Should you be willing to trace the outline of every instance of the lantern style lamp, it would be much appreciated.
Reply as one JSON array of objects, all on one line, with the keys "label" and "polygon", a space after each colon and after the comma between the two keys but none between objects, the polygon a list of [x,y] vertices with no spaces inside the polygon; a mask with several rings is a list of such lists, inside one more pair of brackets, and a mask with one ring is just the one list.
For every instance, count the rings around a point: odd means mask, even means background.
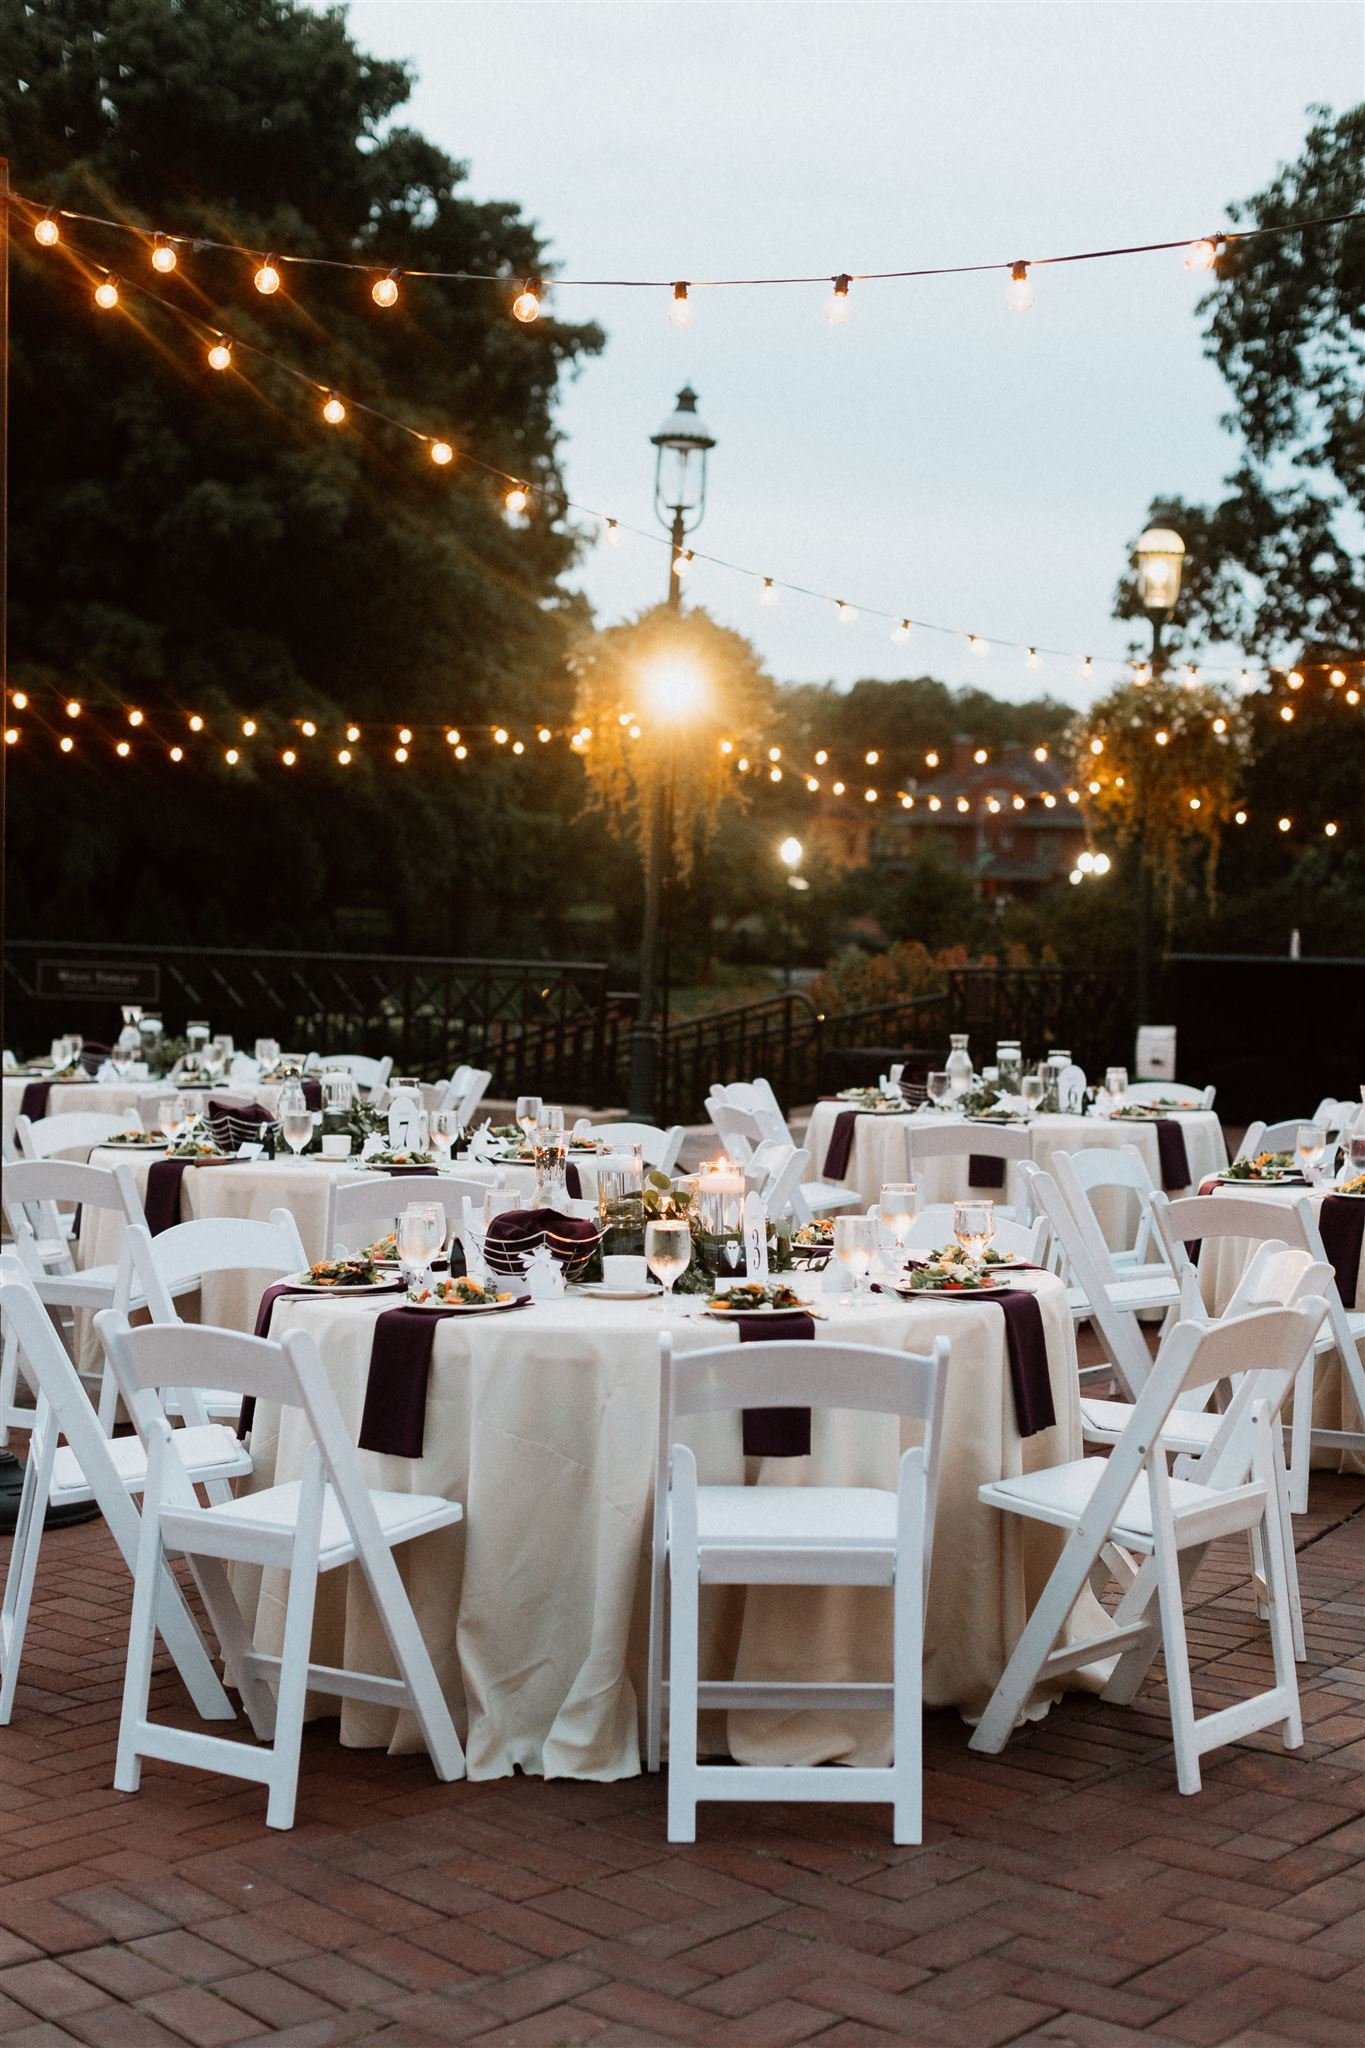
[{"label": "lantern style lamp", "polygon": [[678,570],[687,534],[699,525],[705,510],[708,452],[717,444],[697,413],[697,394],[687,385],[678,394],[674,411],[650,439],[656,450],[655,485],[655,510],[661,524],[672,533],[668,602],[674,609],[681,606],[681,579]]}]

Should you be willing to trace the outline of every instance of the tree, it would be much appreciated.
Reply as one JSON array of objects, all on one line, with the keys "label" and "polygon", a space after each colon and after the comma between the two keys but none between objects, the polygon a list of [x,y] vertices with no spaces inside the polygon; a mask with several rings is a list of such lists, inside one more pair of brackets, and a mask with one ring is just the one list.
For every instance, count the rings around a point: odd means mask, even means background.
[{"label": "tree", "polygon": [[[48,833],[52,871],[18,877],[13,916],[22,929],[104,930],[111,873],[123,880],[124,936],[339,937],[360,916],[375,936],[438,947],[485,940],[523,903],[533,914],[542,884],[526,875],[517,810],[571,811],[581,772],[561,748],[523,772],[500,760],[453,780],[442,721],[566,720],[572,696],[564,655],[575,608],[557,588],[578,538],[553,511],[558,478],[553,402],[560,372],[602,343],[598,329],[545,318],[526,328],[506,317],[513,281],[550,270],[543,240],[510,202],[476,203],[461,191],[466,169],[396,118],[412,86],[406,66],[369,59],[347,36],[341,9],[319,14],[293,0],[0,0],[0,107],[18,188],[43,200],[257,248],[507,276],[509,287],[429,285],[407,278],[392,311],[375,309],[364,276],[326,269],[291,272],[274,300],[257,295],[242,257],[186,247],[173,275],[156,279],[130,237],[66,222],[57,248],[40,249],[15,212],[11,464],[11,648],[15,682],[87,702],[81,769],[36,743],[11,767],[16,834]],[[458,459],[446,473],[414,442],[352,412],[341,431],[319,424],[315,398],[245,350],[256,341],[317,381],[451,439]],[[282,777],[277,756],[304,716],[326,731],[354,718],[366,737],[349,770],[320,748],[301,777]],[[513,526],[465,454],[542,485],[552,506]],[[191,332],[131,288],[139,282],[234,337],[235,368],[215,376]],[[117,719],[130,704],[145,712],[132,765],[119,769],[89,731],[100,706]],[[372,768],[400,720],[433,727],[414,744],[399,796]],[[191,710],[208,722],[214,765],[165,766]],[[117,269],[129,284],[116,313],[91,308],[89,263]],[[256,719],[258,738],[231,773],[221,759],[230,713]]]}]

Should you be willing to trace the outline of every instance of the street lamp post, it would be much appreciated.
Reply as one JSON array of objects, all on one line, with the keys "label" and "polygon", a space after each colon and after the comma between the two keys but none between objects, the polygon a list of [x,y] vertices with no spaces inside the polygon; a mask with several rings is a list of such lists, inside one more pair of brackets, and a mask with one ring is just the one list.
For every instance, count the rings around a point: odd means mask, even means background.
[{"label": "street lamp post", "polygon": [[[1151,666],[1153,682],[1160,682],[1167,664],[1162,631],[1172,617],[1179,595],[1185,550],[1181,536],[1172,529],[1153,527],[1141,534],[1135,549],[1141,601],[1152,630]],[[1139,860],[1137,934],[1137,1020],[1140,1025],[1151,1022],[1151,882],[1141,827],[1138,840]]]},{"label": "street lamp post", "polygon": [[[656,682],[658,720],[669,727],[666,772],[652,778],[644,835],[644,912],[639,953],[638,1004],[632,1039],[629,1107],[632,1116],[647,1121],[656,1114],[656,985],[664,867],[671,850],[675,750],[674,725],[690,711],[689,687],[680,670],[672,680],[665,673]],[[650,439],[656,450],[654,498],[656,514],[671,536],[667,603],[672,610],[681,610],[681,564],[687,535],[698,527],[705,510],[708,453],[716,444],[697,412],[697,394],[687,385],[678,394],[674,411]],[[668,949],[666,932],[663,956],[667,978]],[[665,906],[671,913],[671,889]]]}]

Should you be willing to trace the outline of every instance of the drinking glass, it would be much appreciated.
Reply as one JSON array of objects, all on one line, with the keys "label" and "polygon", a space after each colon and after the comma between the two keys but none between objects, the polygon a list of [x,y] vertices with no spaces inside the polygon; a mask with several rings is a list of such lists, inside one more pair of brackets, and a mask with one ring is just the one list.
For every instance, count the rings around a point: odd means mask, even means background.
[{"label": "drinking glass", "polygon": [[943,1107],[953,1092],[951,1078],[945,1070],[933,1070],[928,1073],[926,1080],[926,1090],[929,1101],[936,1107]]},{"label": "drinking glass", "polygon": [[429,1135],[431,1146],[441,1167],[448,1167],[453,1146],[459,1134],[459,1120],[457,1115],[450,1111],[436,1111],[431,1113],[429,1120]]},{"label": "drinking glass", "polygon": [[153,1038],[159,1037],[163,1032],[163,1022],[160,1012],[155,1010],[144,1010],[139,1021],[139,1031],[143,1036]]},{"label": "drinking glass", "polygon": [[490,1189],[485,1192],[483,1203],[483,1221],[485,1233],[494,1216],[520,1207],[520,1198],[513,1192],[503,1189]]},{"label": "drinking glass", "polygon": [[313,1130],[313,1117],[301,1087],[287,1086],[281,1090],[277,1108],[277,1113],[283,1137],[296,1157],[302,1153],[311,1141]]},{"label": "drinking glass", "polygon": [[389,1084],[390,1102],[406,1095],[421,1107],[423,1099],[420,1079],[414,1076],[401,1076],[392,1079]]},{"label": "drinking glass", "polygon": [[340,1114],[349,1114],[355,1103],[355,1083],[348,1070],[328,1070],[324,1072],[321,1083],[322,1109]]},{"label": "drinking glass", "polygon": [[66,1066],[71,1056],[69,1039],[64,1036],[52,1039],[50,1047],[50,1058],[53,1068],[60,1069]]},{"label": "drinking glass", "polygon": [[956,1241],[968,1257],[976,1261],[981,1260],[995,1232],[993,1200],[969,1200],[954,1202],[953,1227]]},{"label": "drinking glass", "polygon": [[1026,1073],[1020,1078],[1019,1093],[1027,1108],[1032,1111],[1037,1109],[1043,1098],[1044,1090],[1044,1079],[1037,1073]]},{"label": "drinking glass", "polygon": [[918,1212],[919,1203],[917,1186],[914,1182],[884,1184],[880,1190],[879,1207],[880,1221],[893,1235],[898,1255],[903,1257],[906,1237]]},{"label": "drinking glass", "polygon": [[206,1044],[210,1036],[210,1022],[204,1019],[192,1019],[187,1022],[186,1035],[192,1049],[197,1049]]},{"label": "drinking glass", "polygon": [[158,1126],[168,1139],[173,1141],[191,1116],[191,1106],[183,1094],[162,1097],[158,1104]]},{"label": "drinking glass", "polygon": [[690,1228],[684,1221],[650,1222],[645,1230],[645,1256],[650,1269],[663,1285],[664,1293],[661,1307],[665,1312],[670,1308],[674,1284],[690,1264],[692,1246]]},{"label": "drinking glass", "polygon": [[220,1033],[213,1036],[211,1043],[218,1053],[225,1068],[230,1063],[235,1053],[235,1043],[232,1034],[226,1033]]},{"label": "drinking glass", "polygon": [[1127,1068],[1120,1066],[1106,1068],[1104,1086],[1115,1108],[1121,1107],[1126,1096],[1129,1078]]},{"label": "drinking glass", "polygon": [[864,1295],[871,1266],[879,1248],[878,1218],[863,1216],[839,1216],[834,1221],[833,1250],[835,1259],[844,1266],[850,1277],[852,1292],[848,1300],[852,1303],[859,1301]]},{"label": "drinking glass", "polygon": [[271,1038],[259,1037],[254,1042],[254,1057],[263,1073],[273,1069],[279,1060],[280,1052],[280,1043]]},{"label": "drinking glass", "polygon": [[565,1129],[564,1111],[561,1105],[543,1104],[537,1121],[540,1128],[550,1132],[561,1132]]},{"label": "drinking glass", "polygon": [[1365,1171],[1365,1130],[1357,1130],[1351,1134],[1348,1140],[1348,1161],[1352,1177]]},{"label": "drinking glass", "polygon": [[1296,1152],[1300,1167],[1306,1179],[1311,1182],[1314,1178],[1314,1169],[1322,1158],[1326,1145],[1326,1132],[1323,1127],[1312,1124],[1305,1124],[1298,1127],[1296,1139]]},{"label": "drinking glass", "polygon": [[534,1129],[540,1118],[542,1109],[542,1099],[536,1095],[522,1095],[517,1097],[515,1108],[515,1120],[521,1127],[529,1144]]},{"label": "drinking glass", "polygon": [[415,1202],[407,1205],[396,1220],[396,1246],[400,1263],[405,1274],[412,1279],[419,1278],[428,1271],[433,1257],[443,1246],[445,1230],[444,1211],[439,1203]]}]

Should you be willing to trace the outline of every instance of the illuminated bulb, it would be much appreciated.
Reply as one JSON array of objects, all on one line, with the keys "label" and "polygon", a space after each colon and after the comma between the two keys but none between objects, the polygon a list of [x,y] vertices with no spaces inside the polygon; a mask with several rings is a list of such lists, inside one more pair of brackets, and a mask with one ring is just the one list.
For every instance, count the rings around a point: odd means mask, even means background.
[{"label": "illuminated bulb", "polygon": [[250,737],[254,736],[257,730],[257,725],[255,721],[248,718],[242,722],[242,732],[245,737]]},{"label": "illuminated bulb", "polygon": [[837,601],[837,613],[840,623],[847,625],[855,621],[858,615],[855,607],[844,601]]},{"label": "illuminated bulb", "polygon": [[1336,822],[1328,822],[1324,827],[1325,836],[1330,838],[1336,836],[1338,831],[1338,826]]},{"label": "illuminated bulb", "polygon": [[878,793],[876,789],[872,788],[865,789],[865,801],[870,802],[875,802],[878,798]]},{"label": "illuminated bulb", "polygon": [[1353,688],[1347,691],[1345,697],[1345,701],[1352,706],[1358,705],[1361,700],[1359,691]]},{"label": "illuminated bulb", "polygon": [[911,627],[908,619],[902,619],[898,625],[893,629],[891,636],[893,643],[901,645],[905,644],[911,638]]},{"label": "illuminated bulb", "polygon": [[1218,243],[1216,239],[1207,237],[1198,240],[1189,245],[1184,256],[1184,268],[1193,271],[1210,270],[1215,266],[1218,250]]},{"label": "illuminated bulb", "polygon": [[1007,287],[1006,302],[1010,310],[1021,313],[1028,310],[1034,303],[1035,293],[1026,262],[1016,261],[1011,266],[1011,281]]},{"label": "illuminated bulb", "polygon": [[548,742],[552,739],[552,734],[550,729],[542,727],[538,730],[537,737],[539,742],[543,744]]},{"label": "illuminated bulb", "polygon": [[406,763],[409,757],[408,750],[405,746],[399,746],[394,751],[394,757],[395,761],[401,764]]},{"label": "illuminated bulb", "polygon": [[1050,809],[1056,807],[1057,800],[1055,795],[1050,792],[1044,795],[1043,799],[1044,807]]},{"label": "illuminated bulb", "polygon": [[760,605],[770,607],[775,606],[779,600],[779,594],[772,577],[763,577],[759,598]]},{"label": "illuminated bulb", "polygon": [[405,727],[400,730],[398,737],[401,745],[407,746],[411,744],[413,737],[411,729]]},{"label": "illuminated bulb", "polygon": [[691,324],[694,310],[689,297],[689,288],[686,282],[679,281],[673,285],[669,311],[670,322],[681,329]]},{"label": "illuminated bulb", "polygon": [[1192,687],[1198,682],[1198,669],[1196,665],[1186,664],[1182,670],[1181,681],[1187,687]]},{"label": "illuminated bulb", "polygon": [[929,798],[929,806],[930,810],[936,812],[941,809],[941,799],[935,795]]},{"label": "illuminated bulb", "polygon": [[297,756],[295,750],[291,749],[285,749],[281,756],[282,763],[287,767],[291,767],[296,764]]},{"label": "illuminated bulb", "polygon": [[1092,795],[1099,795],[1101,786],[1098,781],[1093,780],[1088,783],[1088,792]]},{"label": "illuminated bulb", "polygon": [[725,756],[729,756],[733,751],[733,742],[727,739],[722,739],[719,743],[720,752]]},{"label": "illuminated bulb", "polygon": [[51,247],[56,245],[60,238],[60,231],[57,221],[49,214],[36,223],[34,229],[35,240],[43,247]]},{"label": "illuminated bulb", "polygon": [[1041,668],[1041,659],[1036,648],[1028,647],[1026,655],[1026,668],[1033,672]]},{"label": "illuminated bulb", "polygon": [[1253,686],[1251,673],[1247,668],[1243,668],[1239,671],[1238,682],[1239,689],[1243,692],[1249,692]]},{"label": "illuminated bulb", "polygon": [[879,753],[876,749],[868,751],[865,755],[865,765],[877,765],[879,758]]},{"label": "illuminated bulb", "polygon": [[1304,680],[1302,673],[1297,670],[1291,670],[1286,677],[1287,686],[1292,690],[1302,689]]},{"label": "illuminated bulb", "polygon": [[443,440],[437,439],[430,444],[430,459],[438,466],[448,466],[454,458],[454,451],[451,444]]},{"label": "illuminated bulb", "polygon": [[638,740],[641,736],[642,729],[638,723],[631,725],[628,729],[628,736],[634,740]]},{"label": "illuminated bulb", "polygon": [[1080,666],[1079,675],[1082,680],[1089,680],[1093,678],[1094,672],[1094,664],[1093,657],[1087,655]]},{"label": "illuminated bulb", "polygon": [[174,271],[177,266],[177,250],[161,236],[157,236],[151,255],[151,264],[155,271],[164,275]]},{"label": "illuminated bulb", "polygon": [[1247,821],[1247,812],[1244,810],[1237,810],[1234,815],[1234,822],[1239,825],[1244,825]]},{"label": "illuminated bulb", "polygon": [[519,484],[513,484],[504,495],[504,505],[507,512],[515,515],[525,511],[529,503],[529,492],[526,486]]},{"label": "illuminated bulb", "polygon": [[519,740],[513,743],[512,751],[514,755],[522,755],[525,750],[524,743]]},{"label": "illuminated bulb", "polygon": [[832,784],[832,793],[837,796],[842,796],[845,792],[845,784],[841,781],[837,781]]},{"label": "illuminated bulb", "polygon": [[191,716],[188,722],[191,730],[196,733],[201,732],[204,728],[204,721],[201,715],[196,714]]},{"label": "illuminated bulb", "polygon": [[64,735],[60,742],[60,749],[65,753],[70,753],[74,747],[74,740],[68,735]]},{"label": "illuminated bulb", "polygon": [[207,353],[208,366],[217,371],[225,371],[231,366],[232,358],[231,345],[224,340],[220,339],[211,345]]},{"label": "illuminated bulb", "polygon": [[238,750],[234,748],[229,748],[225,753],[224,757],[226,764],[231,766],[235,765],[239,762],[240,756]]},{"label": "illuminated bulb", "polygon": [[338,426],[346,420],[346,406],[336,393],[332,392],[327,397],[322,407],[322,419],[330,425]]},{"label": "illuminated bulb", "polygon": [[1189,801],[1189,808],[1193,811],[1197,811],[1202,808],[1201,801],[1198,797],[1192,797]]},{"label": "illuminated bulb", "polygon": [[1329,678],[1330,685],[1335,688],[1341,688],[1345,681],[1345,673],[1339,668],[1335,668],[1330,671]]},{"label": "illuminated bulb", "polygon": [[397,271],[376,280],[371,288],[371,297],[376,306],[385,309],[393,307],[397,302],[399,294]]},{"label": "illuminated bulb", "polygon": [[17,744],[20,736],[17,728],[11,727],[7,727],[5,731],[5,744],[10,745]]},{"label": "illuminated bulb", "polygon": [[454,746],[459,745],[461,735],[457,729],[452,728],[446,730],[445,737],[447,744]]},{"label": "illuminated bulb", "polygon": [[973,634],[968,637],[968,645],[971,652],[978,656],[985,656],[989,650],[988,642],[979,636]]},{"label": "illuminated bulb", "polygon": [[117,743],[116,750],[117,755],[122,758],[128,757],[131,751],[130,743],[125,740],[122,740]]},{"label": "illuminated bulb", "polygon": [[1150,663],[1136,663],[1133,668],[1133,679],[1136,685],[1144,685],[1150,681],[1152,672]]},{"label": "illuminated bulb", "polygon": [[1048,750],[1046,746],[1039,746],[1034,749],[1034,759],[1039,762],[1045,762],[1048,757]]},{"label": "illuminated bulb", "polygon": [[618,724],[623,727],[628,726],[633,718],[633,713],[626,712],[618,715]]},{"label": "illuminated bulb", "polygon": [[1169,733],[1163,729],[1157,731],[1154,735],[1155,744],[1163,747],[1167,745],[1169,741]]},{"label": "illuminated bulb", "polygon": [[1016,810],[1023,810],[1025,807],[1025,800],[1022,796],[1016,795],[1012,800],[1012,807]]},{"label": "illuminated bulb", "polygon": [[132,709],[128,715],[128,723],[134,728],[139,727],[144,723],[144,715],[139,709]]},{"label": "illuminated bulb", "polygon": [[778,745],[768,749],[768,758],[772,763],[781,759],[781,749]]},{"label": "illuminated bulb", "polygon": [[993,797],[988,799],[987,810],[993,814],[998,814],[1001,807],[998,799]]},{"label": "illuminated bulb", "polygon": [[513,300],[511,310],[515,319],[524,324],[532,323],[539,317],[541,310],[540,295],[542,287],[538,280],[527,280],[522,290]]},{"label": "illuminated bulb", "polygon": [[974,762],[978,765],[984,765],[988,759],[988,751],[984,748],[977,748],[974,752],[973,756]]},{"label": "illuminated bulb", "polygon": [[315,723],[310,720],[304,720],[301,725],[301,730],[304,736],[310,738],[316,736],[317,729]]},{"label": "illuminated bulb", "polygon": [[169,749],[169,757],[174,763],[183,760],[183,748],[176,744]]},{"label": "illuminated bulb", "polygon": [[1227,728],[1226,718],[1220,717],[1213,721],[1212,729],[1215,734],[1222,734],[1226,732]]},{"label": "illuminated bulb", "polygon": [[1282,722],[1293,722],[1295,714],[1293,708],[1288,705],[1281,707],[1280,715]]},{"label": "illuminated bulb", "polygon": [[1070,803],[1074,805],[1079,803],[1079,793],[1073,789],[1067,791],[1067,798]]},{"label": "illuminated bulb", "polygon": [[359,741],[361,737],[361,732],[357,725],[351,724],[346,727],[346,738],[348,742],[353,744]]},{"label": "illuminated bulb", "polygon": [[780,783],[783,778],[783,772],[780,767],[774,767],[769,770],[769,778],[771,783]]},{"label": "illuminated bulb", "polygon": [[1283,833],[1287,833],[1291,828],[1292,821],[1287,817],[1281,817],[1278,822],[1278,829]]},{"label": "illuminated bulb", "polygon": [[832,324],[843,324],[847,322],[851,310],[849,296],[850,278],[848,274],[839,274],[833,280],[832,294],[825,307],[826,318]]},{"label": "illuminated bulb", "polygon": [[964,797],[960,797],[957,801],[956,807],[959,813],[966,813],[970,808],[969,800]]},{"label": "illuminated bulb", "polygon": [[275,265],[273,256],[267,255],[254,275],[254,285],[258,292],[266,296],[272,295],[278,291],[281,281],[279,272]]},{"label": "illuminated bulb", "polygon": [[82,708],[81,703],[77,700],[72,699],[68,701],[65,707],[67,716],[71,718],[75,718],[81,715]]},{"label": "illuminated bulb", "polygon": [[926,766],[933,768],[937,768],[940,764],[940,755],[935,751],[931,751],[925,755]]},{"label": "illuminated bulb", "polygon": [[29,700],[26,693],[21,690],[17,690],[12,693],[11,701],[14,708],[20,711],[25,710],[28,706]]},{"label": "illuminated bulb", "polygon": [[1076,863],[1077,868],[1083,873],[1090,873],[1095,871],[1095,856],[1087,850],[1079,856]]},{"label": "illuminated bulb", "polygon": [[746,757],[741,756],[737,763],[737,768],[740,773],[747,773],[749,769],[750,763]]},{"label": "illuminated bulb", "polygon": [[1126,785],[1126,778],[1121,775],[1115,776],[1115,787],[1122,790]]},{"label": "illuminated bulb", "polygon": [[496,744],[501,745],[507,744],[509,737],[508,731],[504,728],[499,727],[495,731],[493,736]]},{"label": "illuminated bulb", "polygon": [[463,760],[467,758],[468,754],[468,748],[463,744],[459,744],[455,747],[454,756],[457,760]]},{"label": "illuminated bulb", "polygon": [[1101,755],[1104,750],[1104,741],[1098,738],[1091,741],[1089,749],[1092,754],[1096,756]]},{"label": "illuminated bulb", "polygon": [[818,793],[820,786],[818,779],[811,777],[806,777],[806,788],[809,793]]},{"label": "illuminated bulb", "polygon": [[119,302],[119,293],[117,280],[109,276],[96,289],[94,297],[96,305],[102,309],[108,310],[117,306]]},{"label": "illuminated bulb", "polygon": [[814,757],[816,765],[822,766],[827,764],[828,760],[828,752],[822,749],[817,751]]},{"label": "illuminated bulb", "polygon": [[605,522],[604,537],[606,544],[610,546],[620,546],[623,537],[617,519],[609,518]]},{"label": "illuminated bulb", "polygon": [[1083,871],[1078,867],[1070,871],[1068,879],[1072,885],[1078,885],[1082,883],[1084,879]]},{"label": "illuminated bulb", "polygon": [[351,752],[347,749],[343,749],[338,752],[336,757],[339,764],[345,766],[350,764],[352,757]]},{"label": "illuminated bulb", "polygon": [[689,573],[693,565],[695,557],[693,550],[685,550],[676,554],[673,560],[672,569],[674,576],[680,579]]}]

